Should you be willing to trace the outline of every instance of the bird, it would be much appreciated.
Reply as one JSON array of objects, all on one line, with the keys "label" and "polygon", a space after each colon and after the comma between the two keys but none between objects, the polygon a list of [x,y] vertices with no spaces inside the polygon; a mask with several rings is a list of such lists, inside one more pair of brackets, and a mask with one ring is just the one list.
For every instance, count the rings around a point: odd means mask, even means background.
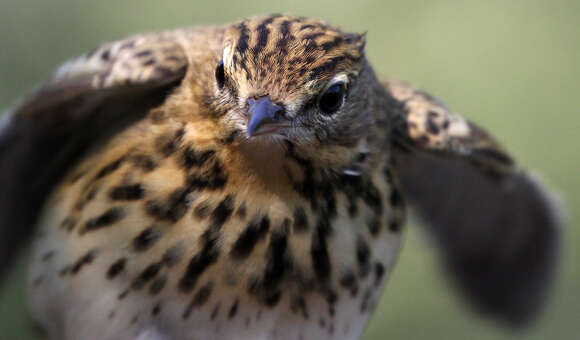
[{"label": "bird", "polygon": [[133,36],[105,44],[62,65],[2,118],[0,131],[0,276],[23,245],[31,243],[29,277],[26,284],[30,316],[49,339],[359,339],[395,266],[403,238],[407,209],[416,213],[426,234],[434,241],[442,267],[457,291],[477,313],[507,326],[522,327],[536,321],[556,276],[562,221],[558,200],[535,173],[526,170],[486,131],[429,94],[405,82],[377,77],[366,55],[366,34],[349,33],[317,19],[276,14],[253,17],[227,25],[203,26]]}]

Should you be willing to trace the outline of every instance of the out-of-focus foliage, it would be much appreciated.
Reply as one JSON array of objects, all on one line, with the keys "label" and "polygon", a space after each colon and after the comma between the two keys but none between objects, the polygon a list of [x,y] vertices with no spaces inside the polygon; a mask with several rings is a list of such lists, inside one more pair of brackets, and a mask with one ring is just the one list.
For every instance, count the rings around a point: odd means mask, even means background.
[{"label": "out-of-focus foliage", "polygon": [[[580,91],[580,1],[461,1],[457,0],[437,1],[295,1],[281,6],[272,1],[213,1],[205,3],[190,0],[148,1],[2,0],[0,8],[0,107],[8,107],[63,60],[81,53],[102,42],[122,37],[131,33],[203,24],[228,23],[241,17],[274,12],[282,12],[322,18],[349,31],[367,31],[367,55],[380,74],[409,81],[444,99],[447,104],[488,129],[510,150],[525,167],[538,170],[567,202],[569,222],[565,231],[563,257],[553,296],[537,326],[524,333],[510,333],[474,316],[451,291],[436,264],[435,254],[416,227],[409,225],[404,251],[363,339],[521,339],[576,339],[580,330],[580,269],[580,232],[577,220],[580,203],[580,144],[577,139],[580,128],[580,109],[577,101]],[[26,318],[24,291],[25,261],[21,260],[0,291],[0,339],[35,339]]]}]

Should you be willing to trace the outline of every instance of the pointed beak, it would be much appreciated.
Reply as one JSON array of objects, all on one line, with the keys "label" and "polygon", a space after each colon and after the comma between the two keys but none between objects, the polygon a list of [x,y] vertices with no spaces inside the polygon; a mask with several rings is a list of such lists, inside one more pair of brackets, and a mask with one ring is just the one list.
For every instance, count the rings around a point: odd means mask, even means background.
[{"label": "pointed beak", "polygon": [[290,122],[284,117],[282,107],[271,102],[269,96],[265,96],[256,100],[252,99],[248,99],[249,108],[248,113],[249,118],[247,130],[248,136],[252,137],[260,135],[276,133],[281,128],[290,126]]}]

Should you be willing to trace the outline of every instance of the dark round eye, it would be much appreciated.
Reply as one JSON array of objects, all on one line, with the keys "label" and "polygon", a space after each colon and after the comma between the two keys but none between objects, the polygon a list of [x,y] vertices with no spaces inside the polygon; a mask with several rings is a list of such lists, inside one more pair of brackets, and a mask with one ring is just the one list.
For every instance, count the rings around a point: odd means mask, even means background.
[{"label": "dark round eye", "polygon": [[223,60],[221,60],[218,64],[216,68],[215,74],[217,82],[219,88],[222,88],[224,85],[226,79],[225,78],[225,73]]},{"label": "dark round eye", "polygon": [[319,101],[319,107],[322,112],[326,114],[331,114],[337,111],[342,105],[344,101],[345,87],[343,83],[337,83],[328,88],[320,98]]}]

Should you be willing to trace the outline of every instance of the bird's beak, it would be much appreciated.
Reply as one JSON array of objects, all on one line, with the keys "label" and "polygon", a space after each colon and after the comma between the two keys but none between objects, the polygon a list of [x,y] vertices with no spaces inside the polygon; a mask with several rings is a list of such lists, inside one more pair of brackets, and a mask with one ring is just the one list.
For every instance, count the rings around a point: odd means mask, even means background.
[{"label": "bird's beak", "polygon": [[290,126],[290,122],[284,116],[282,107],[271,102],[269,96],[264,96],[256,100],[252,99],[248,99],[249,108],[248,113],[249,119],[247,129],[247,133],[249,137],[267,134],[271,134],[276,132],[282,128]]}]

